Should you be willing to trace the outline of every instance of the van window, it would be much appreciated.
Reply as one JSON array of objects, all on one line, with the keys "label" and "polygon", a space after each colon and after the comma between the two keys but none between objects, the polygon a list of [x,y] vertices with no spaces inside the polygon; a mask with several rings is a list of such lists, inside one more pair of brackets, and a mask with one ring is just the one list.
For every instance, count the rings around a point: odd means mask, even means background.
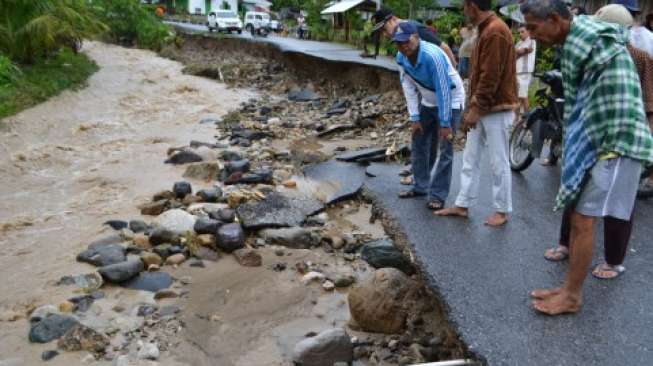
[{"label": "van window", "polygon": [[219,18],[235,18],[237,17],[235,13],[231,12],[219,12],[217,14]]},{"label": "van window", "polygon": [[262,16],[260,15],[256,15],[256,19],[258,20],[262,20]]}]

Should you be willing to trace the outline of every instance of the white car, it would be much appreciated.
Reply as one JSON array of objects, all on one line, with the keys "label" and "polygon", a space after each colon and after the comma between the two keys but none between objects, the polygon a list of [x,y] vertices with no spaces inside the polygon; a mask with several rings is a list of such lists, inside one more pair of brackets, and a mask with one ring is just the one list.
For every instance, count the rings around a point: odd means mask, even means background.
[{"label": "white car", "polygon": [[257,12],[249,11],[251,12],[246,12],[245,17],[244,25],[245,29],[251,32],[255,29],[259,29],[264,28],[268,30],[270,29],[270,14],[263,12]]},{"label": "white car", "polygon": [[242,22],[236,13],[232,11],[226,10],[222,10],[209,13],[207,20],[207,26],[210,32],[215,30],[219,32],[229,32],[236,31],[240,34],[241,32],[242,34],[243,26]]}]

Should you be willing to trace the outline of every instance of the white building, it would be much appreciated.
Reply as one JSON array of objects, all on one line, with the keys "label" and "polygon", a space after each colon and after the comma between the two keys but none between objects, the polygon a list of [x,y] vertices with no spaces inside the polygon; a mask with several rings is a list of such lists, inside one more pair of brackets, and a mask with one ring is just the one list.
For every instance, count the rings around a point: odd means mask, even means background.
[{"label": "white building", "polygon": [[212,11],[221,10],[232,10],[237,12],[238,8],[238,0],[188,0],[188,12],[191,14],[206,14]]}]

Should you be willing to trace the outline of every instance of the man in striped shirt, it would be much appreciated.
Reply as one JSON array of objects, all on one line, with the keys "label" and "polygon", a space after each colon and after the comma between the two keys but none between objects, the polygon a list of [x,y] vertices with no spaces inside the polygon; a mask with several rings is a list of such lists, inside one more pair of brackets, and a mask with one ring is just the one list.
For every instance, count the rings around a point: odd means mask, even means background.
[{"label": "man in striped shirt", "polygon": [[[400,69],[401,84],[405,95],[411,122],[412,140],[412,152],[411,156],[414,179],[414,185],[412,189],[400,193],[401,199],[428,195],[428,207],[432,209],[440,208],[446,198],[451,177],[451,162],[453,153],[441,158],[441,166],[444,159],[449,159],[449,166],[443,168],[438,179],[434,179],[434,166],[437,157],[435,153],[438,142],[438,136],[449,142],[453,137],[452,121],[459,120],[465,97],[462,81],[442,49],[420,39],[417,28],[413,22],[400,22],[391,38],[397,45],[399,52],[396,59]],[[441,186],[446,186],[444,194]]]}]

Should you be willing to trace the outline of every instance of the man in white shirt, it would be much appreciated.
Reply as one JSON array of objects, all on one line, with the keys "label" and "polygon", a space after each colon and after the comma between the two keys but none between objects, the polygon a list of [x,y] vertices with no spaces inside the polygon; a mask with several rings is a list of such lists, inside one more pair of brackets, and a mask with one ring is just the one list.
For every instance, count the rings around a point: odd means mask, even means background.
[{"label": "man in white shirt", "polygon": [[641,10],[638,3],[638,0],[617,0],[612,3],[622,5],[628,9],[636,22],[630,29],[631,35],[631,45],[645,51],[653,58],[653,33],[639,22],[641,13]]},{"label": "man in white shirt", "polygon": [[[520,39],[515,46],[517,59],[516,64],[518,87],[518,96],[520,104],[520,109],[523,109],[523,113],[529,113],[529,89],[535,69],[536,47],[536,41],[530,38],[530,34],[524,25],[519,27],[519,35]],[[518,116],[520,112],[518,109]]]}]

